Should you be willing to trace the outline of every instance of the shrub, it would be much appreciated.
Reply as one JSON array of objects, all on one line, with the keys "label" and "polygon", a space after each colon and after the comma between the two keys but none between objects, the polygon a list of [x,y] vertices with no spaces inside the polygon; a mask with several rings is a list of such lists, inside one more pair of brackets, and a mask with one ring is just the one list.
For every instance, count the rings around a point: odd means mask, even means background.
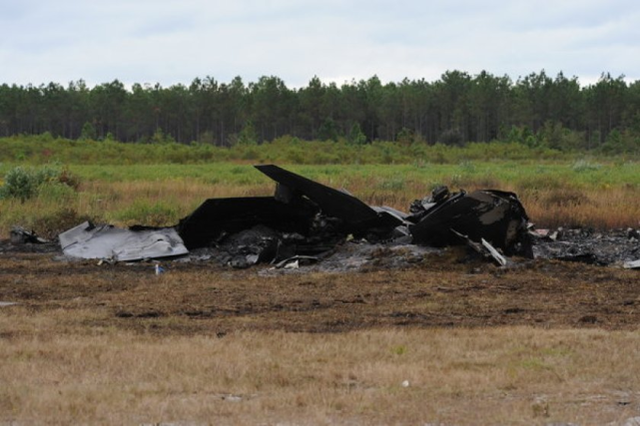
[{"label": "shrub", "polygon": [[0,190],[0,198],[16,198],[24,201],[30,198],[34,195],[37,186],[34,175],[30,170],[18,166],[8,171],[4,178],[4,184]]},{"label": "shrub", "polygon": [[4,183],[0,190],[0,198],[15,198],[24,201],[38,195],[40,186],[47,184],[59,184],[67,186],[75,190],[79,185],[78,179],[74,176],[65,168],[61,168],[53,166],[46,166],[36,169],[17,166],[7,172],[4,178]]}]

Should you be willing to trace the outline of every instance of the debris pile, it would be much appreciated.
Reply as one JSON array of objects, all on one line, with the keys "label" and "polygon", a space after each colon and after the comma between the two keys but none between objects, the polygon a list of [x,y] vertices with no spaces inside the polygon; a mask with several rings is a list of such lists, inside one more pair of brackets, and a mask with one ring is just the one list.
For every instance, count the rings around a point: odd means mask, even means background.
[{"label": "debris pile", "polygon": [[370,206],[346,192],[329,187],[273,165],[254,166],[277,183],[275,193],[272,197],[254,197],[209,199],[177,225],[178,232],[189,250],[214,247],[227,256],[226,263],[236,267],[244,267],[261,262],[280,262],[295,256],[316,256],[327,252],[348,239],[363,240],[372,243],[396,244],[400,242],[439,247],[461,244],[470,244],[493,257],[500,256],[495,248],[501,249],[507,255],[532,256],[531,245],[527,230],[528,218],[524,209],[514,193],[491,190],[478,191],[468,194],[463,191],[452,195],[445,186],[437,188],[431,196],[413,203],[410,215],[386,206]]},{"label": "debris pile", "polygon": [[268,197],[249,197],[209,199],[174,227],[159,229],[140,227],[127,230],[84,223],[59,235],[61,248],[67,256],[125,261],[177,256],[199,250],[198,256],[207,256],[238,268],[266,262],[278,263],[300,256],[307,260],[327,252],[349,239],[362,240],[371,243],[409,243],[439,247],[458,244],[467,244],[505,264],[498,248],[508,255],[533,256],[527,230],[528,217],[514,193],[491,190],[451,193],[444,187],[437,188],[431,196],[413,203],[410,215],[385,206],[370,206],[344,191],[334,189],[273,165],[254,166],[276,182],[275,195]]},{"label": "debris pile", "polygon": [[[532,230],[526,211],[514,193],[490,189],[452,193],[445,187],[438,187],[430,195],[411,204],[409,214],[386,206],[370,206],[345,191],[332,188],[273,165],[257,165],[257,169],[276,182],[274,196],[209,199],[173,227],[155,228],[140,226],[122,229],[107,225],[97,226],[86,222],[59,235],[60,245],[65,255],[72,258],[101,259],[115,262],[178,257],[190,260],[216,261],[238,268],[245,268],[258,263],[271,263],[280,267],[293,268],[323,260],[350,241],[370,246],[374,252],[380,247],[422,247],[430,249],[454,245],[466,245],[502,266],[506,265],[508,256],[553,258],[605,265],[625,262],[627,268],[637,268],[639,233],[635,230],[627,230],[625,235],[603,235],[585,230]],[[17,228],[11,235],[14,240],[35,241],[36,235]],[[389,250],[390,257],[397,251]],[[629,244],[620,244],[621,238]]]}]

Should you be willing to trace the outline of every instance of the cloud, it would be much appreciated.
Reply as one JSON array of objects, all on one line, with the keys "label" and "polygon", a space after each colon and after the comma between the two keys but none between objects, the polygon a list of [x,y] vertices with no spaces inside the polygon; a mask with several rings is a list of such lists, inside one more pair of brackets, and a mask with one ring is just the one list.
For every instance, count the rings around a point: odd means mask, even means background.
[{"label": "cloud", "polygon": [[582,81],[596,79],[604,70],[616,75],[624,73],[631,79],[640,78],[640,31],[635,23],[640,19],[640,6],[631,1],[614,0],[610,2],[591,0],[484,2],[461,0],[419,2],[411,1],[354,0],[350,1],[237,0],[233,2],[196,0],[170,1],[80,1],[8,0],[1,19],[5,35],[0,40],[0,83],[38,84],[54,81],[63,83],[83,78],[91,85],[117,79],[128,83],[189,84],[193,78],[210,75],[224,83],[239,75],[246,81],[256,81],[261,75],[276,75],[293,87],[304,85],[315,75],[326,81],[342,82],[377,75],[384,81],[399,81],[405,78],[434,80],[447,70],[458,69],[474,74],[484,70],[499,75],[509,74],[513,79],[545,69],[550,76],[562,70],[566,76],[577,75]]}]

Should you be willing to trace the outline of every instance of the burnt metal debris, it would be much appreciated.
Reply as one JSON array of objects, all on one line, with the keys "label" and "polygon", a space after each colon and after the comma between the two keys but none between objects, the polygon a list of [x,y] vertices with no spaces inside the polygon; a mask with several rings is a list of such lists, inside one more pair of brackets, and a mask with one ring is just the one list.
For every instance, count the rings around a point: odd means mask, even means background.
[{"label": "burnt metal debris", "polygon": [[373,244],[404,243],[438,247],[466,244],[502,265],[507,264],[503,255],[533,257],[531,241],[527,228],[528,220],[525,210],[515,194],[496,190],[450,193],[446,187],[436,188],[430,196],[412,203],[409,214],[384,206],[370,206],[345,191],[335,189],[273,165],[259,165],[254,167],[277,183],[274,196],[209,199],[172,228],[155,229],[151,228],[121,229],[108,226],[95,227],[87,222],[58,236],[64,252],[68,256],[86,258],[107,258],[117,261],[177,256],[192,252],[208,251],[208,256],[235,267],[241,268],[264,262],[280,264],[288,259],[316,259],[348,240],[366,241]]},{"label": "burnt metal debris", "polygon": [[415,243],[437,246],[456,245],[465,239],[481,244],[483,240],[500,249],[507,255],[518,255],[529,258],[533,257],[531,240],[528,231],[529,220],[524,208],[515,193],[495,190],[478,190],[468,194],[464,190],[452,195],[446,187],[437,187],[430,197],[423,200],[416,200],[411,207],[412,215],[406,219],[413,224],[408,227]]},{"label": "burnt metal debris", "polygon": [[44,244],[48,242],[46,239],[40,237],[33,231],[29,231],[22,227],[18,226],[13,226],[10,232],[10,239],[11,243],[15,245],[22,244]]}]

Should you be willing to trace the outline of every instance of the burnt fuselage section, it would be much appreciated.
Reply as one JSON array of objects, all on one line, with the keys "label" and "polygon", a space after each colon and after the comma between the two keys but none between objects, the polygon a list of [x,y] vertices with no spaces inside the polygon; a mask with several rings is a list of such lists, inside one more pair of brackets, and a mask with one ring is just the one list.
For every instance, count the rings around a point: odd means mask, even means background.
[{"label": "burnt fuselage section", "polygon": [[373,242],[387,242],[401,239],[422,245],[443,246],[485,241],[509,255],[532,256],[527,231],[528,216],[514,193],[494,190],[479,190],[468,194],[463,191],[452,194],[444,187],[437,188],[430,197],[413,203],[410,215],[387,207],[370,206],[346,192],[329,187],[273,165],[254,166],[277,183],[274,196],[212,199],[207,200],[191,214],[181,220],[177,227],[179,233],[188,249],[216,246],[235,252],[233,241],[253,241],[253,246],[243,243],[243,250],[256,261],[276,261],[293,255],[322,253],[351,236]]}]

